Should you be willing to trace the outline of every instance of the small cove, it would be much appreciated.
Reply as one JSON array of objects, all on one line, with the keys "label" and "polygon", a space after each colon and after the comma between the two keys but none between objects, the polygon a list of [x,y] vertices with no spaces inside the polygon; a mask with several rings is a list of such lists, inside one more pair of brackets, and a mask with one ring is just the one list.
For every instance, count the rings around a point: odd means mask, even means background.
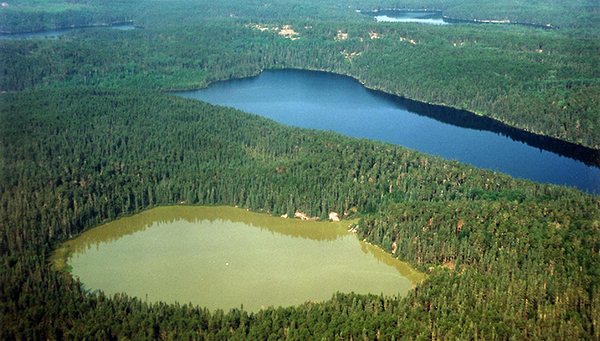
[{"label": "small cove", "polygon": [[212,310],[238,308],[243,304],[245,310],[257,311],[263,307],[296,305],[309,301],[329,300],[336,291],[393,295],[403,295],[425,276],[380,249],[359,241],[354,234],[347,231],[347,222],[336,223],[279,218],[231,207],[164,206],[156,208],[97,227],[64,244],[71,254],[67,264],[72,267],[72,274],[83,282],[87,290],[101,290],[110,295],[121,292],[151,301],[190,303],[207,307]]}]

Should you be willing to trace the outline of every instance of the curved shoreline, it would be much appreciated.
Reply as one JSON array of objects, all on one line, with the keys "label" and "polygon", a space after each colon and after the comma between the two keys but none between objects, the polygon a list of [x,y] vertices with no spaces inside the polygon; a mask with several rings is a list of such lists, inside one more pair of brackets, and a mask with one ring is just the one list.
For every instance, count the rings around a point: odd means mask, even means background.
[{"label": "curved shoreline", "polygon": [[[102,282],[89,276],[81,277],[81,267],[73,263],[73,256],[82,257],[92,247],[96,248],[100,245],[118,243],[122,245],[128,242],[121,238],[126,235],[129,241],[135,233],[138,240],[141,234],[157,234],[156,224],[176,225],[180,222],[187,226],[193,225],[197,228],[208,225],[225,224],[232,231],[240,231],[240,225],[254,233],[250,236],[263,240],[259,237],[266,235],[293,241],[285,245],[292,247],[292,255],[308,241],[313,245],[321,245],[316,250],[328,249],[331,242],[345,245],[344,250],[356,250],[355,255],[361,255],[357,260],[346,256],[331,257],[327,254],[340,254],[336,252],[322,254],[326,260],[352,259],[358,261],[362,259],[362,252],[368,251],[372,263],[380,264],[394,274],[398,274],[409,281],[411,285],[402,287],[409,291],[428,277],[427,273],[416,268],[414,264],[401,260],[377,245],[361,242],[356,235],[349,233],[345,227],[346,223],[332,222],[324,224],[320,222],[306,222],[299,219],[282,221],[282,218],[268,214],[228,205],[161,205],[134,214],[125,220],[115,219],[108,223],[92,227],[75,237],[58,244],[47,259],[49,266],[53,271],[80,281],[87,287],[89,285],[97,290],[115,291],[109,287],[102,286]],[[223,252],[227,258],[218,257],[223,260],[220,266],[225,266],[243,276],[248,276],[239,270],[239,256],[244,249],[239,247],[241,243],[229,241],[227,246],[236,246]],[[179,254],[162,254],[173,259],[185,259],[190,249],[184,248],[179,250]],[[125,271],[114,266],[115,262],[108,259],[109,263],[113,264],[112,269],[117,269],[116,280],[123,279]],[[287,276],[282,279],[284,285],[290,287],[294,276]],[[205,272],[207,277],[217,282],[221,279],[211,277],[209,272]],[[335,267],[330,270],[344,271],[347,267]],[[261,252],[244,251],[257,256],[261,257]],[[172,243],[166,243],[167,248],[173,249]],[[216,236],[209,232],[207,239]],[[209,268],[203,267],[196,270],[205,271]],[[398,292],[386,290],[390,295]],[[286,307],[296,305],[286,303]],[[182,237],[178,234],[173,240]],[[284,253],[289,248],[282,248]],[[131,292],[125,288],[123,292]],[[347,239],[350,242],[340,242]],[[185,273],[189,278],[191,273]],[[256,245],[265,245],[260,242]],[[196,304],[205,304],[201,301]]]},{"label": "curved shoreline", "polygon": [[[442,103],[433,103],[398,95],[381,89],[368,86],[366,82],[350,74],[340,73],[329,71],[323,69],[305,68],[270,68],[266,69],[262,69],[256,73],[246,76],[212,81],[203,86],[197,88],[177,89],[168,89],[163,91],[168,92],[183,92],[201,90],[209,87],[214,83],[223,82],[236,79],[250,78],[259,76],[263,72],[269,70],[295,70],[320,72],[349,77],[358,82],[367,89],[371,91],[375,91],[385,95],[394,97],[398,99],[409,101],[422,105],[454,109],[461,113],[472,115],[472,119],[485,120],[489,120],[488,124],[493,124],[495,129],[486,129],[537,148],[546,150],[553,153],[580,161],[589,166],[600,168],[600,149],[593,148],[580,144],[516,127],[495,118],[483,115],[473,111],[456,107]],[[457,126],[459,126],[449,120],[443,120],[438,117],[431,117],[437,120]],[[542,140],[537,142],[535,139]]]}]

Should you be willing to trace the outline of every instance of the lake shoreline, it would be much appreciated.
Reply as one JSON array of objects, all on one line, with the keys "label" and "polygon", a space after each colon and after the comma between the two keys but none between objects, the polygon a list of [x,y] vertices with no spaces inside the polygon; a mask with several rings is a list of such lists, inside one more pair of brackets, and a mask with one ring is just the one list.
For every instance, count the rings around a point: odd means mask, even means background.
[{"label": "lake shoreline", "polygon": [[[192,302],[199,306],[225,310],[242,304],[257,312],[261,303],[267,306],[295,306],[307,300],[325,300],[336,291],[378,294],[380,289],[388,295],[408,292],[428,276],[408,262],[402,261],[379,246],[359,241],[357,236],[347,231],[348,222],[306,221],[299,219],[286,219],[230,205],[189,205],[178,204],[159,206],[143,210],[125,219],[116,218],[111,223],[98,225],[60,244],[51,254],[48,261],[53,270],[69,276],[95,291],[101,290],[109,295],[121,293],[146,298],[158,302]],[[189,266],[195,267],[189,274],[193,287],[186,285],[186,281],[178,281],[181,287],[173,288],[172,276],[182,279]],[[271,267],[264,268],[264,257],[275,260]],[[130,283],[138,274],[145,278],[142,282]],[[235,287],[233,279],[243,278],[241,287]],[[284,272],[285,264],[295,264],[289,273]],[[356,266],[360,269],[369,269],[369,275],[362,270],[347,273]],[[170,255],[179,260],[174,263],[163,258]],[[165,267],[165,264],[187,264],[183,267]],[[153,257],[148,259],[145,248],[153,250]],[[277,270],[258,275],[256,271],[264,271],[268,268]],[[159,274],[159,269],[168,269],[169,275]],[[317,287],[310,284],[314,279],[323,285]],[[262,284],[270,286],[272,290],[262,290]],[[190,292],[197,286],[204,288],[198,292]],[[354,280],[347,281],[341,274],[346,274]],[[174,289],[157,291],[156,287]],[[337,276],[331,276],[331,271],[341,273]],[[305,252],[317,255],[311,259]],[[151,259],[161,259],[157,262],[148,263]],[[140,284],[153,282],[150,286]]]},{"label": "lake shoreline", "polygon": [[[468,113],[479,118],[483,118],[491,120],[508,129],[513,129],[521,132],[525,134],[531,134],[539,138],[545,139],[552,144],[564,144],[568,146],[568,149],[576,150],[574,154],[581,155],[592,155],[588,157],[574,158],[585,163],[600,169],[600,149],[593,148],[585,145],[544,134],[531,130],[508,124],[508,123],[493,117],[487,116],[481,113],[443,103],[428,102],[392,93],[380,88],[371,87],[363,80],[351,74],[339,73],[323,69],[307,68],[267,68],[247,76],[235,77],[227,79],[211,81],[204,86],[193,88],[180,89],[174,88],[162,90],[167,93],[178,92],[191,92],[205,89],[216,83],[224,82],[232,80],[241,80],[256,77],[266,71],[293,70],[319,72],[335,75],[345,76],[353,79],[369,90],[406,100],[437,107],[449,108]],[[561,155],[573,158],[572,156],[559,153]],[[550,150],[551,151],[557,153],[556,151]]]},{"label": "lake shoreline", "polygon": [[558,29],[549,24],[546,25],[542,24],[538,24],[505,20],[476,19],[466,19],[456,18],[444,15],[444,11],[435,9],[404,9],[389,8],[385,9],[378,9],[365,11],[357,10],[357,12],[362,14],[371,15],[376,14],[381,12],[418,13],[440,13],[442,18],[446,23],[453,24],[463,23],[480,24],[488,24],[511,25],[518,25],[536,28],[547,29],[552,29],[550,30]]},{"label": "lake shoreline", "polygon": [[[184,207],[188,208],[195,207],[211,208],[224,207],[229,207],[259,214],[263,214],[267,217],[272,217],[276,218],[298,220],[296,221],[308,220],[317,222],[329,222],[337,224],[356,235],[356,231],[353,232],[347,228],[358,224],[359,219],[354,215],[344,216],[338,220],[324,219],[317,217],[312,217],[305,219],[300,216],[292,216],[288,217],[271,215],[272,213],[261,209],[256,211],[250,209],[246,207],[240,207],[236,205],[219,204],[215,205],[199,204],[188,204],[184,202],[170,203],[149,206],[136,212],[131,212],[119,215],[111,219],[106,219],[102,221],[97,225],[74,235],[71,235],[66,239],[58,243],[53,249],[47,259],[52,269],[60,273],[64,273],[71,275],[68,265],[68,259],[72,256],[74,252],[69,242],[78,238],[87,231],[118,221],[125,218],[128,218],[156,209],[172,207]],[[340,225],[350,224],[346,227]]]}]

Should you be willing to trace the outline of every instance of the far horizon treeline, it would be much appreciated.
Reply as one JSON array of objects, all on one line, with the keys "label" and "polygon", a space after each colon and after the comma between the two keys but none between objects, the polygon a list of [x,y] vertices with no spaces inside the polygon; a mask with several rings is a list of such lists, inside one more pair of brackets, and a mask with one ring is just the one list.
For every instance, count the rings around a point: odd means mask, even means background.
[{"label": "far horizon treeline", "polygon": [[[600,276],[600,199],[575,189],[514,179],[502,174],[427,155],[398,146],[326,132],[284,126],[258,116],[158,92],[128,89],[85,88],[48,90],[1,95],[0,177],[0,339],[140,338],[225,340],[230,339],[425,339],[523,338],[546,339],[599,338]],[[329,301],[284,308],[271,307],[255,314],[236,309],[226,312],[179,304],[151,303],[121,295],[108,298],[101,293],[88,294],[68,274],[52,271],[46,257],[62,242],[98,224],[159,205],[178,204],[184,201],[188,204],[229,204],[275,215],[300,211],[325,219],[331,211],[361,218],[358,235],[390,252],[396,242],[395,256],[432,275],[405,298],[339,293]]]},{"label": "far horizon treeline", "polygon": [[507,0],[484,0],[467,2],[454,0],[349,0],[342,3],[334,0],[321,0],[317,2],[306,0],[289,1],[285,0],[266,3],[235,0],[222,0],[216,7],[213,1],[205,0],[183,1],[166,3],[137,0],[86,0],[82,1],[48,0],[41,3],[35,0],[21,0],[17,3],[8,1],[0,9],[0,32],[27,32],[121,22],[134,20],[138,26],[151,27],[194,24],[200,20],[225,19],[237,18],[267,21],[297,19],[315,21],[372,21],[359,13],[383,10],[416,11],[438,11],[448,18],[467,21],[485,21],[508,22],[570,31],[580,36],[597,37],[600,32],[598,21],[600,10],[595,3],[585,0],[572,0],[568,2],[553,0],[541,0],[534,3],[518,2]]}]

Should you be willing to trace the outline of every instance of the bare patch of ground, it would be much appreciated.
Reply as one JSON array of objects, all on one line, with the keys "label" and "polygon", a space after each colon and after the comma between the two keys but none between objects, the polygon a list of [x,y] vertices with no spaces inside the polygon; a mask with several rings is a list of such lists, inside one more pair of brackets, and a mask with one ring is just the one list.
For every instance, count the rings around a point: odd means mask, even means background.
[{"label": "bare patch of ground", "polygon": [[284,25],[282,29],[280,30],[278,34],[283,36],[292,40],[299,39],[299,34],[292,29],[290,25]]},{"label": "bare patch of ground", "polygon": [[407,41],[411,43],[412,44],[417,44],[417,42],[412,39],[401,37],[400,36],[400,41]]},{"label": "bare patch of ground", "polygon": [[292,25],[284,25],[280,30],[279,27],[273,26],[262,26],[258,24],[254,24],[256,25],[248,25],[248,27],[252,27],[252,28],[260,30],[261,32],[268,31],[274,31],[278,33],[280,35],[286,38],[293,40],[299,39],[299,33],[293,30],[291,26]]},{"label": "bare patch of ground", "polygon": [[346,33],[344,33],[340,30],[338,30],[338,32],[335,38],[333,38],[337,41],[339,41],[343,40],[348,39],[348,34]]}]

